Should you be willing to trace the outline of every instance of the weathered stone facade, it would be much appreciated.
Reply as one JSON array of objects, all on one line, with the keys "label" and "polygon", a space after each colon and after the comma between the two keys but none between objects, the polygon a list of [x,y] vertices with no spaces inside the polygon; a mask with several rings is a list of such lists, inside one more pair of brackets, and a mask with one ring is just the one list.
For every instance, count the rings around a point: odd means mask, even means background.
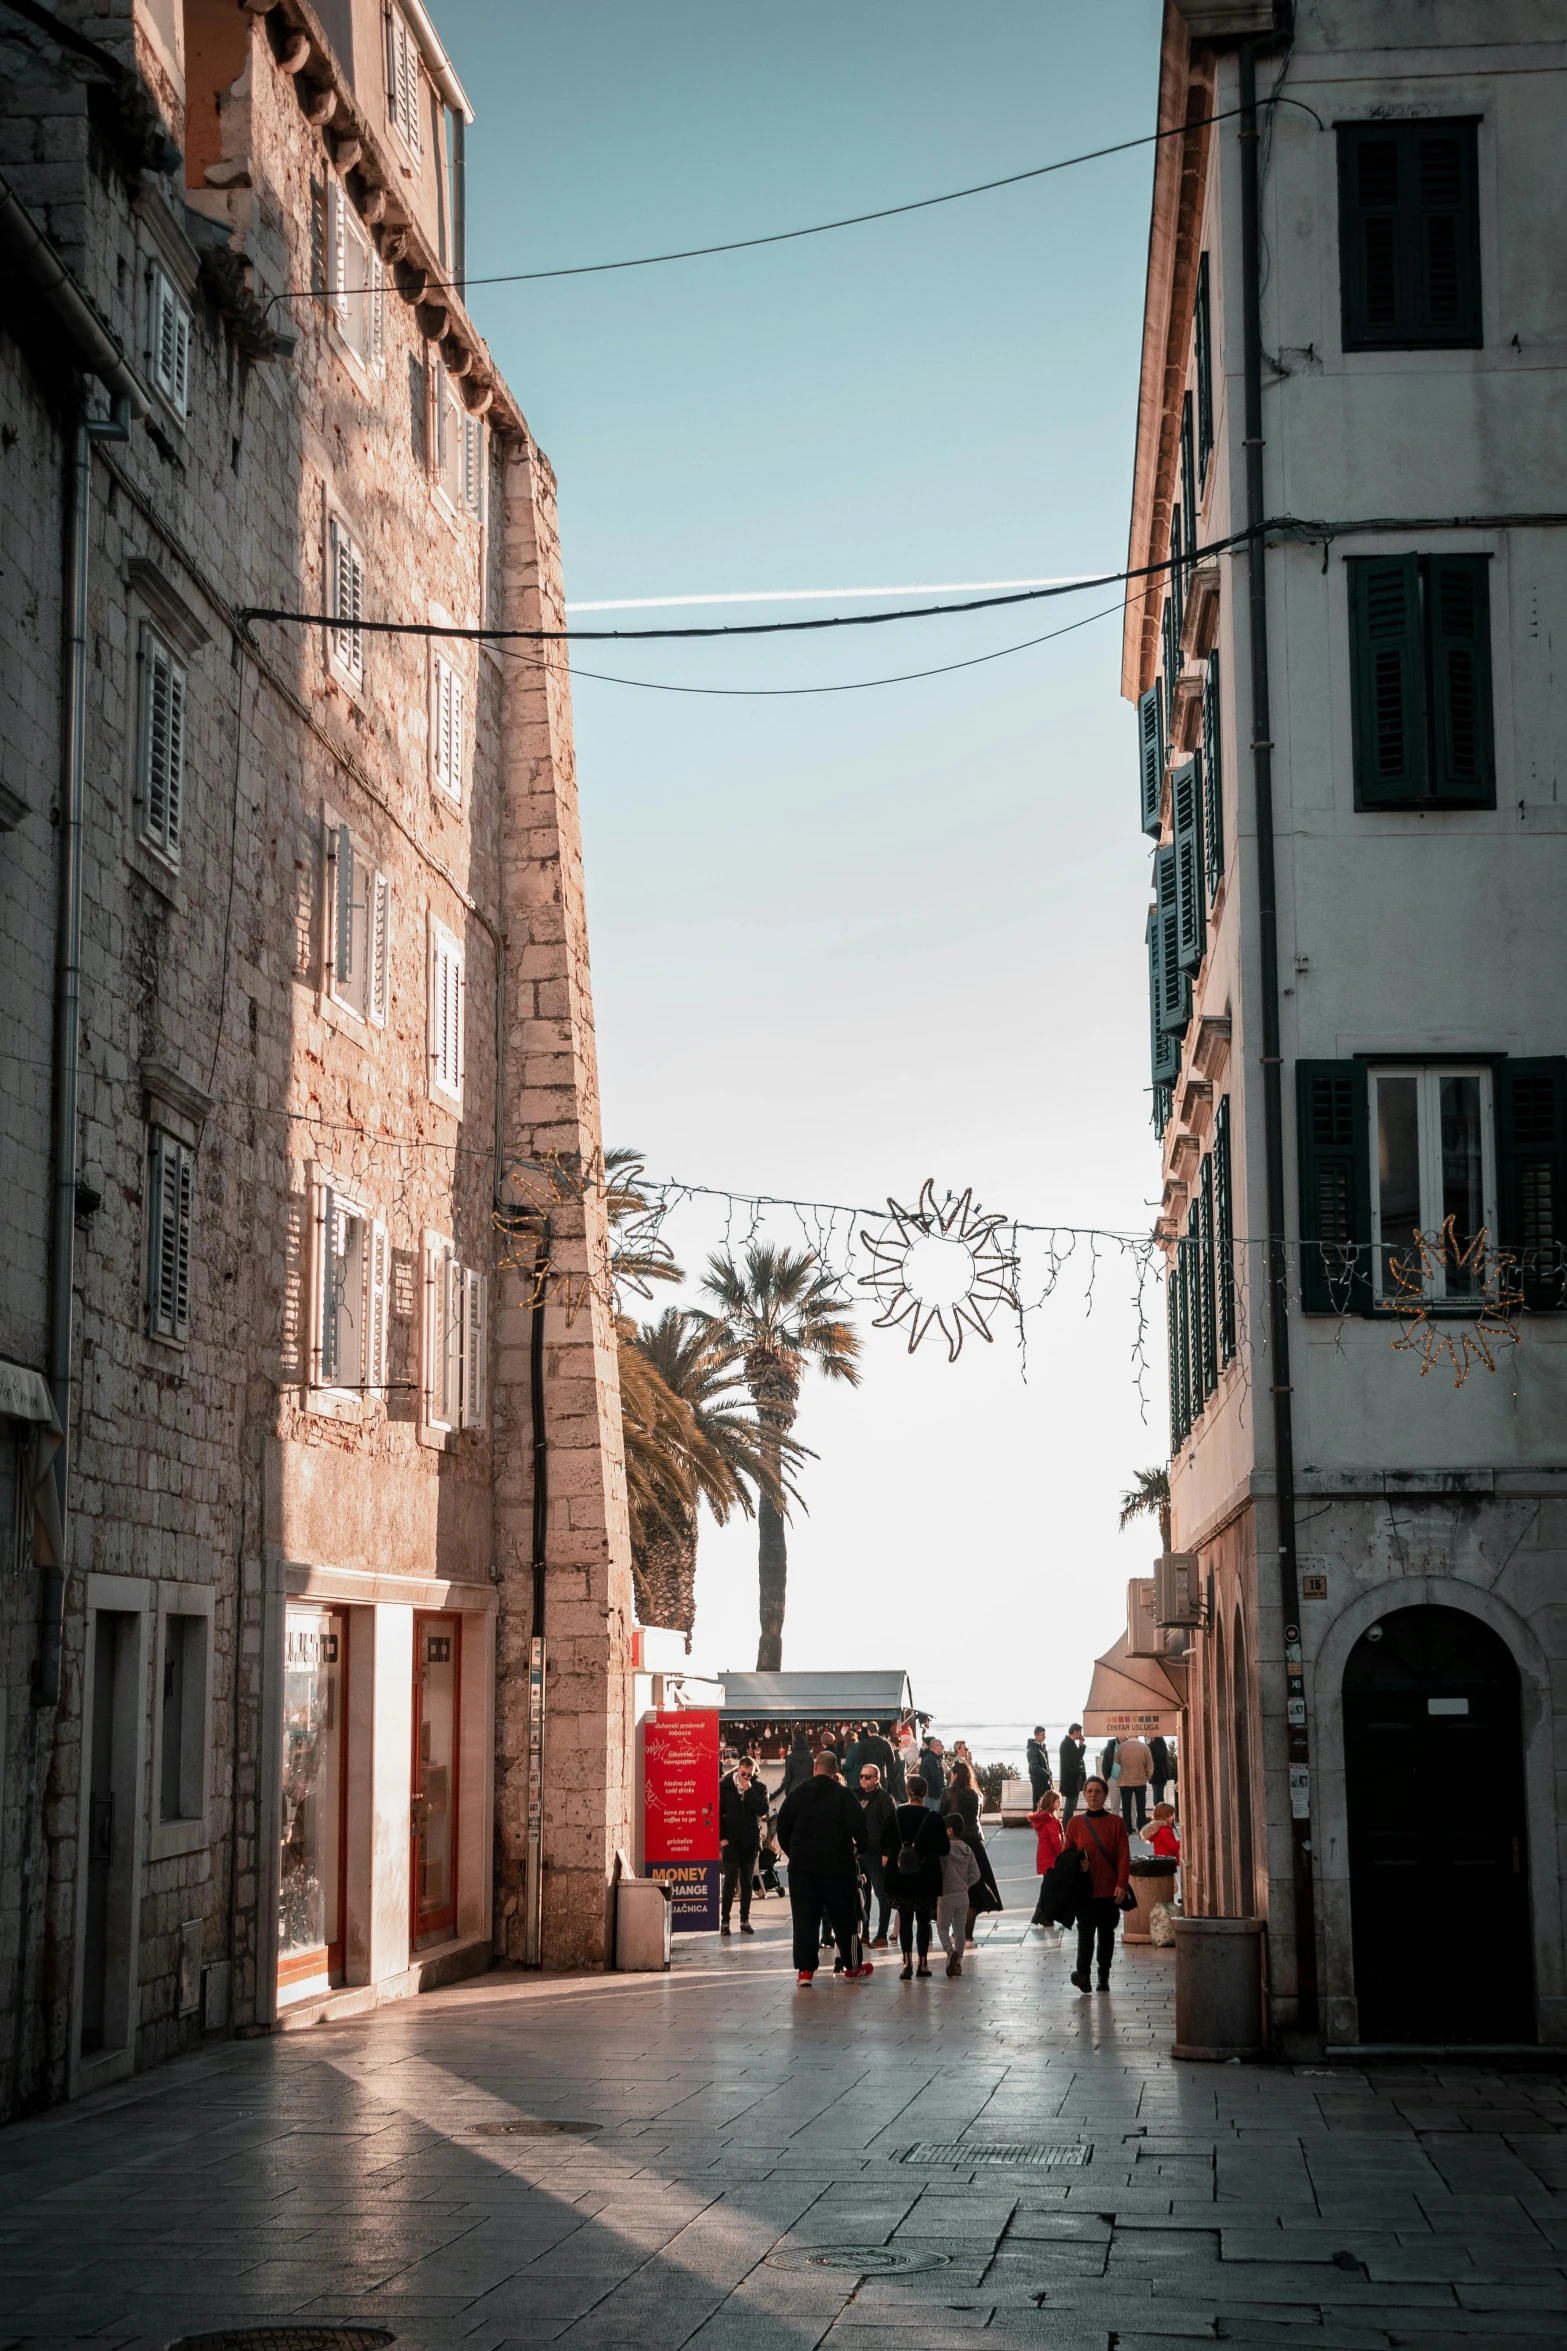
[{"label": "weathered stone facade", "polygon": [[[86,45],[23,25],[3,39],[0,168],[144,386],[129,439],[96,447],[90,511],[76,1287],[63,1682],[58,1708],[30,1704],[39,1602],[21,1503],[6,1568],[0,1979],[24,2016],[11,2108],[156,2061],[207,2030],[265,2024],[298,2015],[513,1953],[527,1771],[510,1680],[531,1634],[528,1283],[495,1230],[509,1167],[548,1161],[586,1171],[555,1218],[556,1266],[602,1276],[605,1254],[591,999],[566,673],[470,640],[245,622],[246,606],[462,626],[556,626],[563,608],[552,475],[448,281],[461,276],[459,169],[447,128],[463,97],[440,50],[397,12],[391,64],[380,9],[339,0],[331,31],[302,4],[66,9]],[[0,1356],[45,1367],[65,475],[80,399],[104,406],[35,284],[7,302],[0,361],[7,524],[0,601],[5,657],[7,1245]],[[545,1959],[602,1962],[614,1849],[627,1840],[630,1577],[614,1351],[603,1288],[546,1306],[550,1767],[545,1796]],[[187,1295],[163,1317],[157,1242],[179,1243],[178,1170],[189,1186]],[[323,1922],[319,1952],[279,1915],[280,1852]],[[178,829],[169,822],[166,694],[180,692]],[[27,1424],[4,1421],[11,1500],[28,1476]],[[172,387],[157,336],[171,309],[189,343]],[[18,1925],[23,1851],[33,1869],[30,1918]]]}]

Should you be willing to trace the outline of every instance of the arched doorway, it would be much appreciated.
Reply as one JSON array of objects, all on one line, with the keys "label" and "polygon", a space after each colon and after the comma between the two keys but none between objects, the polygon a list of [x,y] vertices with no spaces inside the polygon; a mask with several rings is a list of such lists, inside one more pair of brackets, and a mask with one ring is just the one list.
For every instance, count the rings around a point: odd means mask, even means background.
[{"label": "arched doorway", "polygon": [[1238,1610],[1235,1617],[1231,1652],[1233,1680],[1232,1715],[1236,1821],[1237,1915],[1252,1915],[1256,1902],[1251,1769],[1250,1764],[1250,1702],[1248,1656],[1243,1619]]},{"label": "arched doorway", "polygon": [[1368,1629],[1352,1650],[1344,1668],[1344,1752],[1355,1977],[1361,2040],[1416,2043],[1531,2042],[1535,2039],[1519,1673],[1505,1642],[1478,1619],[1454,1608],[1426,1606],[1394,1610]]}]

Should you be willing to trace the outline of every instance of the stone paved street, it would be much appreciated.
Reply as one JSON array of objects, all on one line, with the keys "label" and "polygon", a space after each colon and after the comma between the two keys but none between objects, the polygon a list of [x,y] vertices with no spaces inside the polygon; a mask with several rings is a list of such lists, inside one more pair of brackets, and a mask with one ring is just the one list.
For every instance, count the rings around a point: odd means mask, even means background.
[{"label": "stone paved street", "polygon": [[[959,1982],[901,1983],[884,1963],[869,1983],[795,1988],[782,1902],[765,1904],[755,1938],[682,1947],[672,1977],[546,1980],[499,1974],[348,2023],[220,2048],[0,2135],[5,2194],[0,2347],[164,2343],[187,2333],[289,2319],[383,2324],[402,2346],[737,2351],[938,2351],[984,2341],[1101,2351],[1210,2340],[1376,2351],[1393,2346],[1567,2341],[1567,2141],[1559,2076],[1411,2063],[1329,2073],[1171,2063],[1173,1955],[1122,1951],[1111,1997],[1079,1998],[1046,1937],[1022,1924],[1033,1895],[1020,1836],[998,1841],[1009,1908]],[[1087,2163],[1041,2168],[908,2163],[909,2148],[963,2138],[967,2145],[1089,2147]],[[596,2132],[540,2138],[497,2129],[522,2120],[598,2124]]]}]

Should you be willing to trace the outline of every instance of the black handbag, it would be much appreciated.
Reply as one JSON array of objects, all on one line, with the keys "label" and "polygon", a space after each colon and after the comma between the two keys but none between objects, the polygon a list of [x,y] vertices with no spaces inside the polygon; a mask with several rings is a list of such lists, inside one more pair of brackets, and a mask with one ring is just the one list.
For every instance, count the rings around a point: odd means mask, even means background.
[{"label": "black handbag", "polygon": [[[1116,1906],[1123,1914],[1137,1907],[1137,1897],[1129,1885],[1126,1889],[1116,1900]],[[1085,1813],[1084,1818],[1088,1830],[1102,1859],[1109,1860],[1099,1836],[1093,1825],[1093,1815]]]}]

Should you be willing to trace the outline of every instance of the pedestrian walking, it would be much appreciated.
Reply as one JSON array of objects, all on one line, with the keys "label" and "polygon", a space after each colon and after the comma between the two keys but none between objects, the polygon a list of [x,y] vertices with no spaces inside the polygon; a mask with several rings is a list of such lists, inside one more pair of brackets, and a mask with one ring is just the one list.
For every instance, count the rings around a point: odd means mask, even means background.
[{"label": "pedestrian walking", "polygon": [[1173,1763],[1168,1742],[1162,1735],[1157,1735],[1148,1742],[1151,1761],[1150,1787],[1152,1805],[1156,1807],[1165,1802],[1167,1788],[1174,1775]]},{"label": "pedestrian walking", "polygon": [[1141,1737],[1134,1735],[1119,1742],[1116,1757],[1121,1798],[1121,1813],[1129,1829],[1141,1833],[1147,1822],[1148,1787],[1152,1774],[1152,1759],[1150,1747]]},{"label": "pedestrian walking", "polygon": [[943,1759],[943,1748],[940,1739],[927,1735],[918,1757],[918,1773],[926,1786],[925,1802],[931,1810],[939,1812],[946,1781],[946,1769]]},{"label": "pedestrian walking", "polygon": [[811,1779],[789,1791],[777,1817],[777,1838],[789,1860],[789,1892],[793,1921],[794,1961],[801,1987],[810,1987],[820,1961],[821,1927],[824,1915],[830,1918],[844,1977],[854,1981],[872,1974],[872,1963],[865,1958],[860,1930],[860,1900],[857,1858],[865,1839],[865,1820],[859,1804],[837,1777],[837,1755],[829,1748],[817,1754]]},{"label": "pedestrian walking", "polygon": [[721,1883],[721,1936],[729,1936],[736,1889],[739,1893],[740,1933],[754,1933],[749,1921],[754,1877],[760,1851],[762,1828],[769,1814],[768,1794],[749,1756],[741,1755],[733,1771],[721,1781],[719,1808]]},{"label": "pedestrian walking", "polygon": [[966,1942],[973,1943],[975,1918],[979,1911],[1001,1910],[1004,1906],[980,1826],[980,1799],[971,1764],[960,1758],[953,1762],[942,1807],[943,1814],[954,1814],[959,1818],[965,1840],[975,1857],[979,1873],[966,1920]]},{"label": "pedestrian walking", "polygon": [[1076,1809],[1086,1778],[1085,1744],[1082,1725],[1075,1722],[1061,1741],[1058,1760],[1058,1781],[1064,1818],[1070,1819]]},{"label": "pedestrian walking", "polygon": [[797,1730],[785,1762],[782,1793],[786,1796],[796,1787],[807,1783],[814,1772],[814,1753],[803,1729]]},{"label": "pedestrian walking", "polygon": [[[865,1938],[873,1949],[886,1950],[892,1898],[888,1887],[884,1849],[886,1837],[896,1809],[893,1798],[882,1784],[880,1768],[873,1760],[860,1766],[857,1791],[866,1826],[866,1838],[860,1857]],[[878,1912],[873,1932],[872,1918],[873,1902]]]},{"label": "pedestrian walking", "polygon": [[980,1881],[979,1862],[964,1836],[961,1818],[950,1812],[943,1817],[949,1845],[942,1861],[942,1891],[938,1900],[936,1917],[937,1931],[947,1956],[946,1974],[950,1978],[962,1975],[963,1955],[972,1916],[970,1900]]},{"label": "pedestrian walking", "polygon": [[1090,1971],[1097,1950],[1097,1989],[1108,1992],[1118,1922],[1124,1897],[1129,1893],[1130,1851],[1124,1820],[1106,1810],[1108,1783],[1095,1775],[1084,1784],[1085,1811],[1067,1824],[1066,1843],[1083,1854],[1090,1891],[1078,1906],[1078,1963],[1070,1979],[1082,1993],[1091,1990]]},{"label": "pedestrian walking", "polygon": [[928,1791],[921,1775],[910,1774],[907,1783],[907,1802],[897,1807],[883,1848],[889,1885],[897,1911],[902,1962],[899,1980],[929,1976],[928,1956],[936,1907],[942,1895],[942,1867],[949,1843],[939,1818],[928,1809]]},{"label": "pedestrian walking", "polygon": [[1032,1806],[1037,1810],[1045,1793],[1052,1785],[1052,1778],[1044,1741],[1046,1737],[1045,1725],[1036,1725],[1026,1745],[1026,1766],[1030,1783]]}]

